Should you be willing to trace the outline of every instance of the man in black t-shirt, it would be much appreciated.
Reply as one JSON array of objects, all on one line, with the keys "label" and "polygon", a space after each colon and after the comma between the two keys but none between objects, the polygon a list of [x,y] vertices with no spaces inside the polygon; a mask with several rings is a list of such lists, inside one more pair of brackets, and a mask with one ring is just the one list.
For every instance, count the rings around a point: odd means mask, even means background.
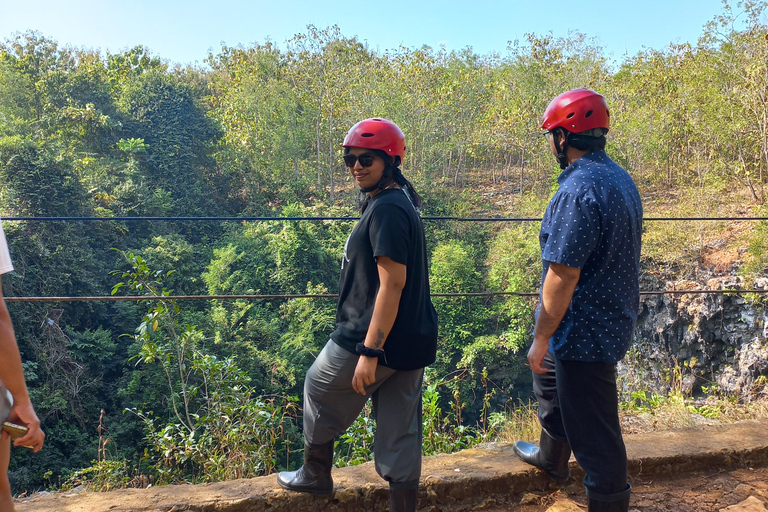
[{"label": "man in black t-shirt", "polygon": [[399,128],[387,119],[369,119],[354,125],[343,142],[345,163],[366,198],[361,207],[362,215],[345,244],[336,317],[337,328],[307,374],[304,389],[304,424],[305,444],[304,465],[297,471],[279,473],[278,482],[285,489],[326,495],[334,491],[331,473],[334,439],[354,422],[370,396],[377,425],[374,440],[375,467],[380,476],[390,483],[390,512],[411,512],[416,510],[421,467],[422,425],[421,402],[424,367],[436,360],[437,316],[430,298],[425,238],[419,211],[421,200],[399,167],[405,152],[405,139]]}]

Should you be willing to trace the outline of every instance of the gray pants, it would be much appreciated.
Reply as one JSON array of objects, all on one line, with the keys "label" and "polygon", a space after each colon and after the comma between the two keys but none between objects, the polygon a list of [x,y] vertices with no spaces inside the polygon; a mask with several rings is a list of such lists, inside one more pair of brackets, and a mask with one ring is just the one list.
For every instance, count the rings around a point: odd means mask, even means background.
[{"label": "gray pants", "polygon": [[304,390],[304,432],[306,441],[312,444],[323,444],[329,442],[349,428],[362,410],[368,398],[372,397],[374,418],[376,422],[374,441],[375,468],[380,476],[390,482],[398,483],[418,481],[421,472],[422,426],[422,388],[424,369],[409,371],[398,371],[379,365],[376,371],[376,381],[366,388],[366,395],[356,393],[352,387],[352,380],[359,356],[345,350],[330,339],[306,374]]}]

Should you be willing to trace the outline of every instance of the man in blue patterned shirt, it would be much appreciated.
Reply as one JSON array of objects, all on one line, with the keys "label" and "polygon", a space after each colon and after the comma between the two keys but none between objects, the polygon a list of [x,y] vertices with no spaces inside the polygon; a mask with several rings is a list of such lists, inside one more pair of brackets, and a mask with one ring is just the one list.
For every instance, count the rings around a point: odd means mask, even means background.
[{"label": "man in blue patterned shirt", "polygon": [[631,342],[639,305],[639,268],[642,226],[641,200],[631,176],[608,157],[604,150],[610,115],[605,99],[589,89],[576,89],[557,96],[545,111],[543,125],[552,151],[563,170],[558,178],[559,188],[547,206],[540,233],[543,268],[543,284],[528,361],[534,374],[534,389],[539,405],[539,417],[542,429],[539,447],[523,442],[515,442],[515,451],[521,459],[545,471],[556,481],[566,481],[569,475],[568,461],[571,451],[585,472],[584,484],[589,501],[589,511],[628,511],[631,488],[627,481],[627,459],[618,416],[618,395],[616,383],[616,363],[623,358]]}]

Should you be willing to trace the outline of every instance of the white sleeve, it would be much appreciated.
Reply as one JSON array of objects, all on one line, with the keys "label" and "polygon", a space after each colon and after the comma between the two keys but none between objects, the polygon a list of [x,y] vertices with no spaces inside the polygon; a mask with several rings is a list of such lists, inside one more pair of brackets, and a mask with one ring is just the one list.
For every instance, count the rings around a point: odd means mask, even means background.
[{"label": "white sleeve", "polygon": [[0,275],[13,271],[13,266],[4,232],[2,227],[2,223],[0,221]]}]

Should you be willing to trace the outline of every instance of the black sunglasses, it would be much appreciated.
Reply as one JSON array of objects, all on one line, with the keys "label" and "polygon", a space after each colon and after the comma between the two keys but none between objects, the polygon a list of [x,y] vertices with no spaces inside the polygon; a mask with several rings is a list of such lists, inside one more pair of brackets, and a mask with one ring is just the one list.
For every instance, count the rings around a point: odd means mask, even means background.
[{"label": "black sunglasses", "polygon": [[343,156],[345,165],[350,168],[353,168],[358,160],[362,167],[368,167],[372,165],[376,157],[377,156],[371,153],[364,153],[358,156],[350,153]]}]

